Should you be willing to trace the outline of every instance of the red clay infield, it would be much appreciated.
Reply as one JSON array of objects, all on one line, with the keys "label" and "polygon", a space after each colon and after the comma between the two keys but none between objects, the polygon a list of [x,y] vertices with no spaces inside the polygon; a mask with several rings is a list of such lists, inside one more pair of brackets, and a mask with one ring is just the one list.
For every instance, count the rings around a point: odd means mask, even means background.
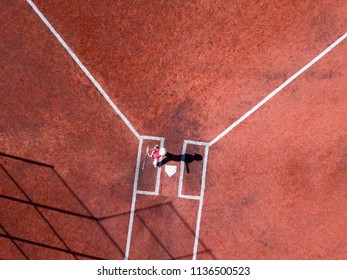
[{"label": "red clay infield", "polygon": [[[33,1],[140,135],[159,137],[155,139],[137,138],[111,107],[28,3],[24,1],[1,1],[0,8],[1,13],[0,46],[0,259],[328,259],[347,259],[347,189],[347,132],[346,41],[342,42],[257,111],[210,148],[188,143],[181,175],[183,140],[210,141],[345,33],[347,29],[346,1],[259,1],[230,3],[226,1],[57,1]],[[158,172],[148,157],[145,169],[141,169],[145,148],[161,141],[171,154],[170,159]],[[166,165],[177,166],[177,173],[169,178],[164,171]]]}]

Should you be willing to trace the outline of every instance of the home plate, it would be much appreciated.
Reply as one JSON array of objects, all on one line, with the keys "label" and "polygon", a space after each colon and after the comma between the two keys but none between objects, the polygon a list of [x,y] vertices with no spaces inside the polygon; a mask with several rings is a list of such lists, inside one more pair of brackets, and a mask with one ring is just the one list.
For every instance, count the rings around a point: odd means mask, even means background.
[{"label": "home plate", "polygon": [[165,171],[169,177],[173,176],[177,171],[177,166],[167,165],[165,165]]}]

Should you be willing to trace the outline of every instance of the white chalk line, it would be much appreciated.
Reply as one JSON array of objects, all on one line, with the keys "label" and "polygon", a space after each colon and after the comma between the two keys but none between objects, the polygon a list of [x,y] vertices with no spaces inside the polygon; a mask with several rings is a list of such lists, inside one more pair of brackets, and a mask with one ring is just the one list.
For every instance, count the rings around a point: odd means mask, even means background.
[{"label": "white chalk line", "polygon": [[[200,196],[186,195],[182,194],[183,181],[184,169],[184,162],[181,162],[181,168],[180,173],[179,184],[178,197],[183,199],[199,201],[199,207],[197,216],[195,236],[194,239],[193,255],[192,260],[196,259],[198,247],[200,226],[202,213],[203,199],[205,188],[206,172],[207,168],[208,152],[209,148],[208,143],[201,142],[195,141],[185,140],[183,146],[182,151],[182,155],[184,155],[188,144],[195,145],[201,145],[205,146],[205,152],[203,164],[202,178]],[[132,229],[133,229],[134,217],[136,206],[136,201],[137,195],[144,195],[155,196],[159,195],[160,187],[160,168],[158,168],[156,182],[156,187],[154,192],[148,191],[138,190],[138,184],[139,174],[141,162],[141,156],[143,144],[143,140],[156,140],[160,139],[160,146],[164,148],[164,143],[165,139],[157,137],[142,137],[141,135],[139,144],[134,184],[133,195],[130,214],[126,247],[125,260],[128,260],[130,252],[131,247]]]},{"label": "white chalk line", "polygon": [[[155,189],[154,191],[150,191],[138,190],[137,188],[137,194],[146,195],[159,195],[160,187],[161,169],[161,167],[157,167],[157,171],[156,180]],[[141,141],[146,140],[151,140],[160,141],[160,147],[164,147],[165,138],[161,137],[147,136],[140,136]],[[162,155],[160,158],[160,162],[162,159]],[[137,179],[138,181],[138,178]]]},{"label": "white chalk line", "polygon": [[250,110],[247,112],[239,119],[232,124],[226,129],[211,141],[209,144],[210,148],[213,145],[232,130],[246,119],[261,107],[272,98],[304,72],[317,62],[339,44],[344,40],[346,39],[347,35],[347,33],[345,33],[327,48],[303,67],[297,72],[289,78],[281,85],[273,91],[268,95],[261,101]]},{"label": "white chalk line", "polygon": [[131,124],[125,116],[115,104],[101,86],[87,69],[76,55],[62,38],[42,13],[37,7],[31,0],[26,0],[28,4],[32,7],[35,12],[41,19],[61,44],[67,51],[73,59],[85,74],[94,85],[104,98],[106,100],[116,113],[123,121],[137,138],[140,139],[140,135]]},{"label": "white chalk line", "polygon": [[137,194],[142,195],[149,195],[156,196],[159,194],[155,191],[149,191],[137,190]]},{"label": "white chalk line", "polygon": [[[160,187],[161,171],[161,166],[159,167],[157,167],[157,173],[156,182],[156,186],[155,191],[158,196],[159,194]],[[161,139],[160,142],[160,147],[164,147],[164,143],[165,139]],[[159,161],[160,162],[162,161],[163,157],[164,156],[160,156]]]},{"label": "white chalk line", "polygon": [[179,198],[191,200],[200,200],[200,196],[185,195],[181,194],[180,196],[179,194]]},{"label": "white chalk line", "polygon": [[[199,198],[200,200],[197,219],[195,237],[193,252],[193,260],[196,260],[199,241],[200,228],[201,224],[202,211],[204,199],[206,179],[207,164],[209,148],[223,137],[257,110],[278,93],[284,88],[298,77],[323,57],[344,40],[346,39],[347,33],[346,33],[338,39],[322,52],[302,68],[288,79],[281,85],[273,91],[255,106],[236,121],[220,134],[207,144],[199,141],[185,140],[183,145],[182,154],[186,153],[187,144],[201,145],[205,146],[205,153],[202,180],[201,193]],[[181,164],[179,186],[179,190],[178,194],[182,198],[183,179],[184,170],[184,166],[185,165]]]},{"label": "white chalk line", "polygon": [[138,148],[138,152],[136,165],[134,181],[133,190],[132,200],[130,214],[127,239],[126,245],[125,260],[128,260],[129,258],[131,242],[132,230],[133,226],[134,218],[136,203],[137,190],[139,173],[141,162],[141,155],[143,143],[143,139],[140,139]]},{"label": "white chalk line", "polygon": [[203,167],[202,178],[201,190],[200,195],[200,200],[197,218],[196,228],[195,235],[194,246],[193,251],[193,255],[192,260],[196,260],[197,253],[199,241],[200,228],[201,222],[203,204],[205,191],[206,174],[208,157],[209,150],[209,146],[205,146],[205,150]]},{"label": "white chalk line", "polygon": [[180,165],[180,173],[179,178],[178,193],[178,197],[182,197],[183,180],[184,172],[184,154],[186,153],[187,145],[187,141],[185,140],[183,144],[182,151],[182,157]]},{"label": "white chalk line", "polygon": [[206,146],[210,144],[209,143],[198,141],[189,140],[185,140],[186,143],[189,144],[202,146]]},{"label": "white chalk line", "polygon": [[180,173],[178,191],[178,197],[182,198],[191,199],[195,199],[193,200],[200,199],[200,197],[198,196],[189,195],[185,195],[181,192],[183,192],[183,187],[184,171],[184,167],[185,165],[184,160],[184,156],[186,152],[187,146],[187,145],[191,144],[189,145],[205,146],[205,147],[209,145],[209,143],[198,141],[188,140],[184,140],[182,151],[182,159],[180,165]]},{"label": "white chalk line", "polygon": [[127,240],[126,245],[125,260],[128,260],[129,258],[131,247],[132,232],[133,228],[134,218],[136,206],[137,195],[145,195],[158,196],[160,189],[160,173],[161,169],[158,167],[155,191],[148,191],[138,190],[138,185],[139,175],[141,164],[141,158],[143,143],[144,140],[160,140],[160,147],[164,147],[165,138],[161,137],[154,137],[148,136],[142,137],[142,135],[139,139],[138,153],[137,158],[134,181],[133,189],[133,193],[129,220]]},{"label": "white chalk line", "polygon": [[163,137],[161,137],[149,136],[141,135],[140,137],[145,140],[149,140],[160,141],[166,138]]},{"label": "white chalk line", "polygon": [[[138,194],[145,195],[151,195],[155,196],[159,195],[160,187],[161,169],[161,167],[158,167],[157,170],[156,183],[155,187],[155,191],[137,191]],[[146,140],[160,141],[160,147],[164,147],[164,143],[165,139],[164,137],[158,137],[154,136],[140,135],[141,139]],[[160,157],[160,162],[162,159],[162,157]]]},{"label": "white chalk line", "polygon": [[[199,205],[196,223],[196,227],[194,240],[194,244],[192,258],[194,260],[196,260],[199,241],[199,238],[202,213],[203,204],[205,189],[207,166],[209,147],[208,143],[201,142],[197,141],[185,140],[183,144],[182,151],[182,159],[180,167],[180,174],[178,192],[178,197],[185,199],[195,200],[199,200]],[[186,195],[182,194],[183,189],[184,167],[184,155],[186,152],[188,144],[195,145],[201,145],[205,147],[202,175],[201,184],[200,196]]]},{"label": "white chalk line", "polygon": [[178,187],[178,197],[180,198],[194,200],[199,200],[200,198],[200,196],[189,195],[183,194],[183,188],[184,170],[185,164],[184,160],[184,156],[186,152],[187,146],[188,144],[192,145],[203,146],[208,146],[208,143],[197,141],[188,140],[184,140],[183,146],[182,149],[182,158],[180,164],[179,184]]}]

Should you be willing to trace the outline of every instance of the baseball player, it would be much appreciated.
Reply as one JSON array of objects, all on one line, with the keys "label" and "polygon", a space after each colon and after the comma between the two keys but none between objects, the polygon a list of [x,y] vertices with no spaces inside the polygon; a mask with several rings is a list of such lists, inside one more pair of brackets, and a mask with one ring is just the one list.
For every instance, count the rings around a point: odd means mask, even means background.
[{"label": "baseball player", "polygon": [[158,162],[161,156],[165,156],[167,154],[167,150],[163,147],[159,148],[159,145],[155,145],[153,149],[148,149],[147,147],[147,155],[153,159],[153,166],[156,167],[158,166]]}]

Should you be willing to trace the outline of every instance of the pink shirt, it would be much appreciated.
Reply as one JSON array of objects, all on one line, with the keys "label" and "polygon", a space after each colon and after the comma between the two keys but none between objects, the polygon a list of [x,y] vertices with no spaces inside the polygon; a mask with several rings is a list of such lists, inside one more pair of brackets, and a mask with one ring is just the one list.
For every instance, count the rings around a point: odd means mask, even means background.
[{"label": "pink shirt", "polygon": [[156,151],[155,149],[151,155],[152,158],[155,159],[159,159],[160,158],[159,149],[156,149]]}]

